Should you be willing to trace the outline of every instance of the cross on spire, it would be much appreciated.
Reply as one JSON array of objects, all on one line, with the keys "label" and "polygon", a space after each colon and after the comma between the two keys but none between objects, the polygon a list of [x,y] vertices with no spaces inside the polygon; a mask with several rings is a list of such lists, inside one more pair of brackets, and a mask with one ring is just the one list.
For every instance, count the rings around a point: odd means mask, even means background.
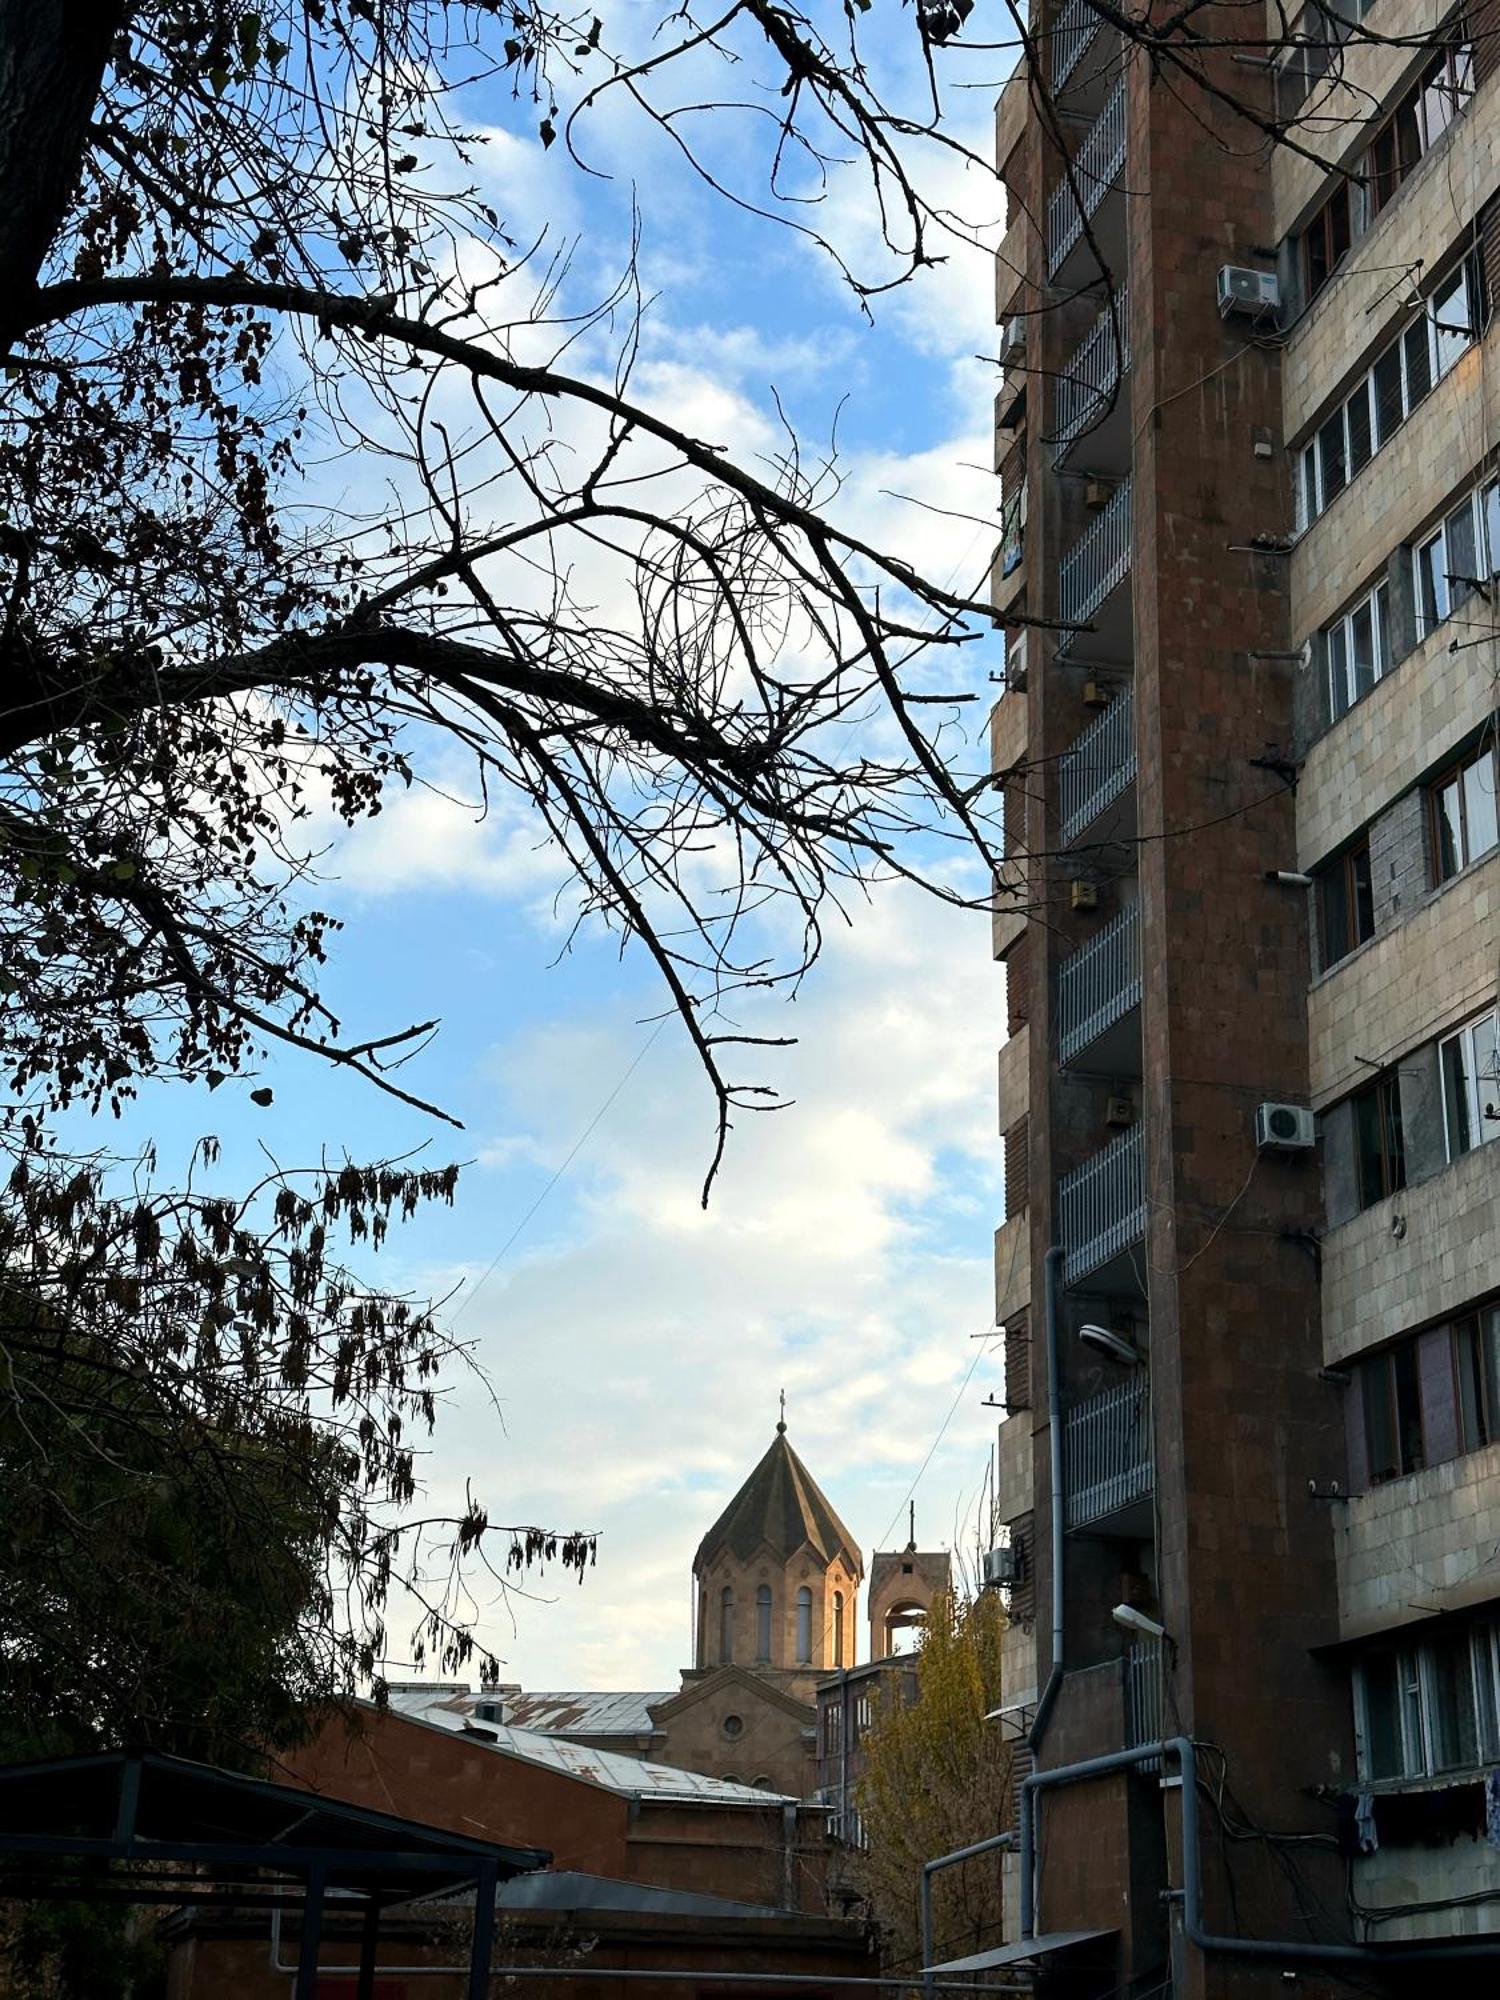
[{"label": "cross on spire", "polygon": [[787,1429],[786,1418],[786,1397],[784,1387],[779,1393],[780,1416],[777,1426],[778,1434],[784,1435]]}]

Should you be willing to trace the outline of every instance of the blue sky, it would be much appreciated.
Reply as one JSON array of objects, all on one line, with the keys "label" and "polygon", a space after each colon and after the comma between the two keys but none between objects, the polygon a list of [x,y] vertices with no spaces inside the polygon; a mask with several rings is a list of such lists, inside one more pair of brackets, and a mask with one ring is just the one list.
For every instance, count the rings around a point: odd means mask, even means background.
[{"label": "blue sky", "polygon": [[[1002,978],[988,960],[987,920],[890,888],[831,928],[823,961],[795,1000],[761,1004],[755,1024],[800,1039],[770,1074],[796,1102],[773,1116],[741,1117],[708,1215],[697,1200],[712,1141],[712,1102],[674,1021],[651,1034],[664,1000],[641,956],[587,932],[558,963],[557,864],[519,814],[476,815],[466,772],[443,760],[426,770],[452,793],[419,789],[331,847],[321,901],[347,918],[327,983],[352,1032],[439,1014],[442,1033],[405,1079],[464,1119],[457,1136],[308,1061],[274,1064],[275,1105],[257,1113],[241,1091],[154,1093],[130,1122],[159,1136],[165,1164],[207,1130],[223,1139],[229,1177],[253,1170],[262,1143],[284,1162],[407,1151],[470,1161],[454,1210],[435,1209],[395,1233],[380,1260],[389,1282],[458,1293],[458,1330],[475,1342],[500,1406],[460,1383],[425,1471],[439,1501],[471,1480],[495,1518],[600,1530],[599,1564],[581,1588],[558,1575],[511,1605],[485,1605],[480,1624],[514,1678],[531,1687],[670,1687],[689,1658],[689,1562],[699,1536],[769,1441],[784,1386],[792,1439],[865,1546],[905,1521],[904,1500],[992,1321],[989,1244],[1000,1202],[992,1075],[1003,1024]],[[609,111],[590,128],[591,156],[614,177],[593,180],[535,140],[528,109],[496,94],[468,107],[492,134],[479,162],[495,204],[524,240],[548,224],[572,248],[571,296],[605,290],[625,255],[633,183],[641,192],[641,261],[651,304],[634,391],[718,442],[749,452],[771,437],[773,385],[807,437],[824,439],[840,401],[846,516],[958,584],[977,586],[991,534],[896,502],[896,491],[993,520],[999,492],[988,468],[992,281],[984,254],[952,243],[948,264],[863,316],[831,267],[796,238],[733,212],[668,164],[640,125]],[[981,1362],[916,1493],[920,1539],[951,1544],[972,1506],[992,1436],[999,1362]],[[868,214],[852,188],[834,184],[829,222],[851,246],[868,241]],[[998,222],[999,187],[943,169],[966,215]],[[968,137],[983,150],[994,92],[976,88],[959,104]],[[573,1160],[493,1271],[491,1263],[596,1118]]]}]

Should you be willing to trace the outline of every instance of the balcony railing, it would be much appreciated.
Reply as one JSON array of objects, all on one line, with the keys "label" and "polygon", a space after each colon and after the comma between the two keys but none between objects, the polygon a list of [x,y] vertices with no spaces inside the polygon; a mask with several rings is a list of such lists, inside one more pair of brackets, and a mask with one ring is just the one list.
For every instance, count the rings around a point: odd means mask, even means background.
[{"label": "balcony railing", "polygon": [[1115,84],[1072,162],[1072,182],[1066,175],[1049,197],[1047,218],[1048,262],[1049,276],[1055,275],[1124,166],[1126,154],[1126,103],[1124,77]]},{"label": "balcony railing", "polygon": [[1083,623],[1101,606],[1129,569],[1131,546],[1131,487],[1128,478],[1117,487],[1107,504],[1062,560],[1059,573],[1059,614],[1065,621]]},{"label": "balcony railing", "polygon": [[1128,287],[1121,286],[1115,296],[1113,312],[1107,307],[1062,369],[1056,386],[1053,431],[1050,442],[1059,453],[1080,433],[1108,412],[1110,403],[1130,365]]},{"label": "balcony railing", "polygon": [[[1161,1741],[1166,1733],[1165,1675],[1162,1641],[1148,1638],[1129,1642],[1124,1658],[1125,1728],[1126,1748],[1135,1748]],[[1157,1768],[1154,1760],[1141,1768],[1148,1773]]]},{"label": "balcony railing", "polygon": [[1130,786],[1136,775],[1136,756],[1133,732],[1133,701],[1128,687],[1114,698],[1059,761],[1059,802],[1063,839],[1070,843]]},{"label": "balcony railing", "polygon": [[1055,92],[1064,86],[1082,58],[1100,25],[1100,18],[1090,0],[1071,0],[1056,20],[1052,30],[1052,88]]},{"label": "balcony railing", "polygon": [[1066,1065],[1141,1001],[1138,904],[1129,904],[1103,930],[1062,962],[1058,971],[1057,1042],[1059,1063]]},{"label": "balcony railing", "polygon": [[1061,1241],[1065,1252],[1065,1282],[1074,1283],[1141,1240],[1145,1225],[1144,1152],[1141,1126],[1137,1124],[1124,1131],[1110,1144],[1060,1181],[1058,1191]]},{"label": "balcony railing", "polygon": [[1143,1370],[1129,1380],[1076,1404],[1065,1413],[1064,1430],[1066,1517],[1069,1528],[1084,1527],[1149,1496],[1154,1485],[1149,1380]]}]

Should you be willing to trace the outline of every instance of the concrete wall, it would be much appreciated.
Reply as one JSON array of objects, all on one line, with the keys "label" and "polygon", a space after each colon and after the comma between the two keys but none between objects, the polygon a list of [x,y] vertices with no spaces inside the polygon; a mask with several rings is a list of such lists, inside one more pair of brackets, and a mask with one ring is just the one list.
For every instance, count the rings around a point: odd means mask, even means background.
[{"label": "concrete wall", "polygon": [[[1388,1848],[1354,1861],[1352,1887],[1362,1905],[1393,1906],[1437,1902],[1446,1906],[1371,1926],[1370,1938],[1386,1942],[1430,1938],[1488,1936],[1500,1930],[1500,1854],[1485,1841],[1461,1837],[1437,1846]],[[1448,1978],[1457,1974],[1456,1966],[1449,1975],[1438,1974],[1430,1990],[1435,1992],[1470,1991],[1447,1985]],[[1452,1900],[1480,1894],[1493,1899],[1458,1907],[1449,1906]],[[1476,1970],[1476,1982],[1494,1978],[1492,1965]],[[1474,1992],[1486,1990],[1477,1982]]]},{"label": "concrete wall", "polygon": [[1341,1638],[1350,1639],[1429,1618],[1433,1612],[1488,1600],[1500,1591],[1500,1443],[1354,1495],[1340,1510],[1336,1530]]},{"label": "concrete wall", "polygon": [[[1378,1203],[1326,1236],[1323,1246],[1324,1354],[1329,1365],[1345,1362],[1375,1344],[1453,1314],[1494,1288],[1496,1281],[1496,1205],[1500,1174],[1500,1151],[1492,1144],[1479,1147],[1427,1182]],[[1399,1236],[1393,1227],[1398,1217],[1403,1225]]]}]

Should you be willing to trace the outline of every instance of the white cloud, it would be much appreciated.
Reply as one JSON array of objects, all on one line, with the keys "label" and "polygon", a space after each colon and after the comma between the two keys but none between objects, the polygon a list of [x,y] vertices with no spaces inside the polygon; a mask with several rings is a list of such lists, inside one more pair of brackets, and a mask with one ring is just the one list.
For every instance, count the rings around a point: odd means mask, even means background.
[{"label": "white cloud", "polygon": [[[712,1131],[709,1100],[672,1028],[664,1031],[528,1233],[461,1315],[460,1330],[479,1344],[508,1414],[505,1437],[483,1423],[473,1397],[443,1425],[441,1467],[472,1473],[497,1517],[602,1529],[600,1562],[580,1594],[560,1579],[558,1605],[525,1604],[514,1636],[502,1614],[489,1634],[528,1684],[670,1686],[686,1655],[689,1562],[698,1538],[770,1439],[778,1388],[787,1388],[792,1439],[866,1548],[887,1530],[977,1351],[969,1337],[990,1325],[987,1222],[965,1213],[949,1228],[944,1199],[951,1189],[963,1211],[996,1197],[991,1082],[998,996],[980,919],[958,916],[903,889],[879,894],[861,926],[838,937],[807,997],[764,1022],[803,1036],[778,1073],[798,1102],[773,1116],[741,1115],[709,1212],[696,1199]],[[645,1031],[542,1029],[500,1052],[508,1130],[534,1138],[538,1190],[618,1081]],[[918,1496],[919,1527],[933,1539],[951,1535],[956,1493],[975,1485],[991,1432],[978,1401],[996,1374],[981,1367]],[[497,1248],[513,1223],[496,1216]]]}]

